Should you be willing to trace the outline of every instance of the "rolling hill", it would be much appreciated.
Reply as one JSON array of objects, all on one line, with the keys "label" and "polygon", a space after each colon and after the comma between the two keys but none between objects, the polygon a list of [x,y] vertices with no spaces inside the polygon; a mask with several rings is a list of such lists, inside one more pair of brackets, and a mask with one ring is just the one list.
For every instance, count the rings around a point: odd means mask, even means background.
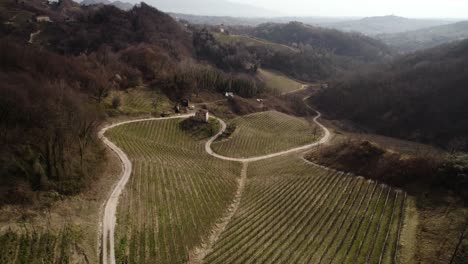
[{"label": "rolling hill", "polygon": [[404,53],[413,52],[419,50],[426,49],[447,43],[462,40],[468,37],[468,21],[459,22],[451,24],[411,31],[392,34],[387,34],[377,35],[376,37],[388,45],[394,47],[399,52]]},{"label": "rolling hill", "polygon": [[266,17],[248,17],[226,16],[208,16],[187,14],[177,13],[171,13],[172,16],[176,18],[186,20],[192,24],[215,25],[220,25],[222,24],[230,26],[257,26],[261,24],[268,23],[287,23],[293,21],[298,21],[306,24],[317,25],[325,25],[345,21],[350,18],[332,17]]},{"label": "rolling hill", "polygon": [[324,26],[336,29],[343,31],[353,32],[359,32],[368,35],[374,35],[386,33],[393,33],[402,32],[427,28],[450,23],[449,21],[430,19],[413,19],[407,18],[391,15],[392,16],[369,17],[357,20],[353,20],[341,22],[325,25]]},{"label": "rolling hill", "polygon": [[228,139],[217,142],[213,145],[213,150],[223,155],[235,157],[246,157],[257,156],[281,151],[306,144],[315,141],[320,133],[317,128],[309,124],[306,120],[289,116],[285,114],[277,112],[263,112],[237,118],[231,122],[236,126],[234,133]]},{"label": "rolling hill", "polygon": [[211,228],[222,215],[233,199],[237,186],[237,179],[240,172],[240,164],[213,158],[204,151],[202,142],[196,140],[188,133],[180,128],[180,119],[142,122],[120,126],[109,131],[108,136],[128,154],[135,168],[131,181],[123,194],[118,212],[118,226],[116,234],[116,257],[118,263],[187,263],[190,249],[192,250],[208,237]]},{"label": "rolling hill", "polygon": [[248,33],[256,37],[262,38],[273,42],[285,44],[294,47],[301,45],[306,45],[330,51],[339,56],[351,58],[364,61],[374,61],[383,59],[390,54],[390,50],[386,45],[379,41],[357,33],[347,33],[336,30],[311,26],[298,22],[291,22],[287,24],[279,24],[273,23],[263,24],[248,31]]},{"label": "rolling hill", "polygon": [[[465,85],[468,81],[468,39],[459,43],[450,44],[419,52],[397,59],[389,65],[383,65],[362,71],[352,77],[339,79],[328,89],[322,91],[315,99],[315,103],[334,117],[352,120],[373,130],[383,134],[438,144],[444,146],[457,139],[462,142],[466,142],[468,131],[468,92]],[[464,148],[468,147],[465,143]]]}]

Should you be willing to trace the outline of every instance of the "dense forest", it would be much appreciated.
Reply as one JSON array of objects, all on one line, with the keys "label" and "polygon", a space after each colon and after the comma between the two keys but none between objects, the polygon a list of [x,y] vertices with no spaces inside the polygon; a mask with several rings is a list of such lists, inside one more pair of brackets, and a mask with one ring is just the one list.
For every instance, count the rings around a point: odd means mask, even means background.
[{"label": "dense forest", "polygon": [[468,80],[468,40],[459,43],[447,45],[416,53],[396,59],[391,63],[370,69],[362,70],[358,73],[348,76],[344,76],[331,83],[329,88],[321,91],[314,99],[314,103],[325,110],[332,116],[336,118],[351,120],[379,133],[425,142],[438,144],[449,148],[466,149],[468,138],[468,110],[467,106],[468,94],[466,87]]},{"label": "dense forest", "polygon": [[[392,54],[391,49],[381,42],[358,33],[347,33],[332,29],[316,27],[297,22],[291,22],[286,24],[266,23],[255,27],[243,26],[226,26],[226,33],[220,34],[220,38],[229,38],[231,34],[233,41],[227,42],[218,40],[212,33],[220,30],[216,27],[207,25],[201,26],[191,26],[194,32],[194,41],[197,52],[201,58],[212,61],[219,67],[226,69],[254,70],[260,66],[283,72],[295,78],[312,82],[332,78],[338,73],[350,71],[365,64],[382,62],[390,58]],[[248,43],[247,37],[237,38],[241,35],[248,36],[253,40]],[[285,48],[278,48],[278,44],[283,46]]]},{"label": "dense forest", "polygon": [[384,59],[391,54],[390,50],[386,45],[379,41],[358,33],[347,33],[336,30],[316,27],[297,22],[291,22],[287,24],[281,24],[269,23],[263,24],[251,29],[248,33],[256,37],[269,40],[278,43],[289,45],[295,47],[301,45],[307,45],[316,48],[325,49],[331,51],[339,57],[344,57],[351,58],[362,61],[372,62]]},{"label": "dense forest", "polygon": [[[221,42],[214,36],[212,31],[203,27],[193,27],[193,36],[196,52],[200,59],[210,61],[222,69],[230,71],[240,71],[253,73],[260,67],[264,67],[283,72],[295,78],[311,82],[331,77],[336,71],[336,67],[340,67],[335,59],[333,52],[325,49],[314,47],[310,45],[299,45],[294,48],[291,47],[278,49],[277,47],[259,42],[255,45],[249,45],[241,40],[228,43]],[[230,38],[229,34],[221,37]]]},{"label": "dense forest", "polygon": [[[25,2],[12,0],[0,3],[0,16],[9,23],[1,23],[0,32],[0,88],[0,138],[3,147],[0,152],[0,203],[31,202],[39,190],[55,191],[61,194],[76,194],[91,183],[102,163],[104,149],[96,138],[98,128],[106,118],[108,110],[104,101],[109,95],[111,90],[122,90],[143,85],[164,92],[174,102],[205,90],[215,92],[233,91],[242,96],[249,97],[266,92],[265,86],[248,73],[235,71],[227,73],[213,65],[200,63],[196,59],[192,33],[185,27],[164,13],[143,3],[126,12],[112,6],[95,6],[83,7],[70,0],[62,0],[56,3],[39,0]],[[39,15],[47,16],[52,21],[40,22],[35,18]]]},{"label": "dense forest", "polygon": [[28,201],[31,190],[55,190],[65,194],[70,194],[80,190],[89,178],[99,161],[100,149],[95,139],[96,130],[103,118],[103,112],[95,101],[88,98],[98,98],[101,91],[106,90],[107,81],[100,73],[100,65],[83,58],[68,58],[20,45],[8,39],[1,39],[0,44],[0,75],[1,83],[0,112],[1,120],[0,124],[2,147],[0,155],[0,179],[3,188],[1,198],[3,202]]}]

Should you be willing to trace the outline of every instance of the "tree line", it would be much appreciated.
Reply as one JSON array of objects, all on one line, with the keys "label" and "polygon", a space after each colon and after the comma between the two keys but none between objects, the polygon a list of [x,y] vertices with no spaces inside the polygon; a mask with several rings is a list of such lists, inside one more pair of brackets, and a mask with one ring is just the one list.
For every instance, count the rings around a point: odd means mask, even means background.
[{"label": "tree line", "polygon": [[436,144],[451,150],[466,150],[468,146],[468,108],[466,102],[468,102],[468,93],[464,86],[468,79],[468,40],[459,43],[447,45],[401,57],[388,64],[383,64],[376,67],[362,69],[351,75],[344,75],[330,83],[330,87],[321,91],[314,99],[314,103],[325,110],[331,117],[351,120],[365,127],[369,130],[384,134],[423,142]]}]

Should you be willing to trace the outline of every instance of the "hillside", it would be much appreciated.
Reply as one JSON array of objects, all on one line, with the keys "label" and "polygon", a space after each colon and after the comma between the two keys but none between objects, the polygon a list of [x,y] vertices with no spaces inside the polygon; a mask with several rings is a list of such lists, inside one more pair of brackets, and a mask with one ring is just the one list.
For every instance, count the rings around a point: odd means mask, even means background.
[{"label": "hillside", "polygon": [[458,41],[468,38],[468,21],[461,22],[418,30],[399,33],[377,35],[376,37],[388,45],[395,48],[399,52],[404,53],[413,52],[419,50],[431,48],[440,45],[451,42]]},{"label": "hillside", "polygon": [[112,6],[104,6],[98,9],[85,9],[88,15],[77,18],[76,23],[53,23],[47,26],[38,38],[38,41],[61,53],[79,54],[83,52],[91,52],[96,51],[104,45],[109,46],[117,51],[125,49],[133,45],[149,44],[158,47],[159,50],[154,53],[164,53],[172,57],[190,56],[191,50],[191,43],[189,35],[182,27],[168,15],[142,3],[140,6],[133,9],[129,12],[124,12]]},{"label": "hillside", "polygon": [[142,122],[120,126],[109,131],[108,136],[129,155],[134,165],[132,180],[123,195],[119,204],[118,223],[115,243],[119,246],[116,250],[117,263],[185,263],[188,259],[189,251],[194,249],[208,236],[212,226],[222,215],[234,197],[240,172],[240,164],[216,159],[206,154],[202,144],[180,128],[180,120],[155,121]]},{"label": "hillside", "polygon": [[307,45],[332,52],[337,56],[346,57],[363,61],[373,61],[382,60],[391,53],[386,45],[377,40],[355,33],[346,33],[335,30],[311,26],[297,22],[291,22],[287,24],[263,24],[250,30],[251,35],[271,41],[288,45],[295,47],[302,45]]},{"label": "hillside", "polygon": [[[142,3],[127,7],[111,0],[87,0],[82,4],[69,0],[1,0],[0,5],[0,244],[0,264],[73,263],[131,264],[150,263],[265,263],[447,263],[452,256],[459,259],[454,264],[463,263],[468,248],[465,236],[468,208],[462,207],[467,197],[468,156],[457,153],[435,161],[427,157],[414,158],[369,143],[350,145],[361,131],[373,131],[447,146],[451,152],[468,149],[468,92],[468,40],[397,58],[384,43],[361,34],[315,27],[296,22],[285,24],[263,24],[257,27],[228,27],[196,25],[174,18],[158,9],[222,14],[261,15],[270,11],[225,0],[152,0],[158,8]],[[339,126],[342,120],[363,130],[343,131]],[[416,152],[420,144],[406,144]],[[339,139],[348,144],[333,146]],[[371,140],[377,136],[363,135]]]},{"label": "hillside", "polygon": [[317,128],[309,124],[306,120],[289,116],[285,114],[277,112],[263,112],[233,119],[230,125],[234,130],[228,138],[220,141],[213,144],[213,150],[223,155],[237,157],[246,157],[257,156],[285,150],[312,142],[318,137],[320,133]]},{"label": "hillside", "polygon": [[[2,96],[0,100],[1,118],[1,139],[3,143],[0,160],[3,184],[0,188],[0,194],[11,193],[8,197],[0,195],[0,203],[27,202],[34,197],[36,191],[53,190],[63,194],[78,193],[91,183],[101,149],[95,143],[96,129],[109,115],[148,113],[159,114],[172,108],[176,101],[198,95],[202,91],[210,93],[222,93],[229,89],[241,96],[251,97],[265,91],[264,86],[249,75],[227,74],[214,67],[196,62],[190,31],[168,15],[143,3],[126,12],[112,6],[81,6],[69,0],[63,0],[55,3],[39,0],[21,3],[12,0],[1,4],[0,15],[10,17],[11,23],[3,24],[0,31],[0,75]],[[49,15],[48,21],[42,23],[35,18],[39,15]],[[61,122],[68,124],[55,128],[48,127]],[[148,88],[135,91],[133,88],[144,86]],[[22,184],[22,189],[16,190],[16,184]],[[29,132],[20,134],[16,132],[23,129]],[[154,98],[143,98],[144,93]]]},{"label": "hillside", "polygon": [[141,4],[126,12],[112,6],[82,6],[70,0],[62,0],[56,3],[43,0],[20,1],[0,1],[0,17],[8,22],[0,24],[0,121],[0,224],[0,263],[99,263],[99,249],[102,244],[97,238],[102,207],[109,195],[110,189],[120,177],[121,165],[116,157],[102,145],[98,137],[98,130],[105,122],[142,116],[159,116],[169,110],[182,98],[197,98],[201,94],[217,98],[230,87],[237,95],[254,96],[265,91],[250,75],[228,74],[211,65],[204,64],[195,58],[193,43],[189,30],[166,14],[145,4]]},{"label": "hillside", "polygon": [[212,33],[218,41],[223,44],[227,44],[234,45],[238,43],[242,43],[244,45],[248,48],[265,48],[280,52],[299,52],[299,50],[289,46],[268,41],[264,39],[261,39],[245,35],[226,34],[218,33]]},{"label": "hillside", "polygon": [[405,194],[392,188],[335,171],[322,169],[307,163],[294,155],[290,155],[257,162],[250,164],[247,171],[248,177],[241,205],[211,251],[204,260],[205,263],[279,263],[379,263],[393,263],[395,256],[400,261],[404,261],[405,248],[400,243],[400,234],[408,239],[408,234],[400,231],[401,223],[407,218],[403,213],[406,209]]},{"label": "hillside", "polygon": [[295,80],[293,80],[282,74],[278,72],[271,71],[263,69],[257,69],[257,76],[264,82],[267,87],[271,87],[271,89],[276,91],[282,94],[286,94],[295,92],[306,87],[306,85]]},{"label": "hillside", "polygon": [[366,35],[374,35],[387,33],[395,33],[415,30],[437,26],[446,24],[451,23],[443,20],[427,19],[413,19],[390,15],[391,16],[372,17],[362,18],[364,19],[346,21],[324,25],[324,26],[340,30],[342,31],[359,32]]},{"label": "hillside", "polygon": [[170,13],[173,17],[178,19],[185,20],[192,24],[207,25],[213,25],[218,26],[222,24],[229,26],[257,26],[261,24],[268,23],[287,23],[293,21],[298,21],[306,24],[315,25],[322,25],[324,26],[333,23],[341,22],[347,20],[347,18],[333,17],[313,17],[315,16],[307,17],[300,17],[296,16],[292,17],[249,17],[227,16],[213,15],[213,16],[176,13]]},{"label": "hillside", "polygon": [[244,35],[220,34],[216,32],[210,31],[205,28],[200,29],[195,27],[193,36],[195,49],[199,58],[211,62],[221,69],[232,71],[242,71],[247,73],[254,74],[260,66],[266,68],[274,69],[297,79],[308,81],[314,81],[330,77],[334,72],[336,68],[342,68],[345,66],[334,60],[334,55],[331,51],[306,45],[294,48],[280,43],[276,43],[263,39]]},{"label": "hillside", "polygon": [[335,118],[348,119],[380,133],[426,142],[434,143],[451,148],[451,144],[456,144],[458,149],[467,147],[468,121],[468,110],[467,106],[468,94],[464,84],[468,81],[466,70],[468,66],[468,40],[463,42],[439,47],[400,58],[388,65],[383,65],[337,81],[328,89],[324,90],[314,98],[315,104],[326,111]]}]

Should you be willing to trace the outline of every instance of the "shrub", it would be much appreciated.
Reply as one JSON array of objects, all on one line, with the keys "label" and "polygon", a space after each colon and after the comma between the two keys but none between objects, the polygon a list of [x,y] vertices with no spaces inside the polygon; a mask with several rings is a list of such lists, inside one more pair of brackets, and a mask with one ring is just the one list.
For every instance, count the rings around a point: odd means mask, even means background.
[{"label": "shrub", "polygon": [[398,153],[388,151],[378,146],[367,141],[348,141],[325,147],[319,151],[311,153],[306,156],[309,159],[325,165],[334,168],[384,182],[394,186],[413,189],[408,191],[421,192],[435,190],[441,190],[450,191],[456,194],[466,202],[468,201],[468,154],[459,154],[449,155],[445,157],[433,157],[413,155],[414,156],[404,156]]},{"label": "shrub", "polygon": [[113,97],[112,102],[112,106],[114,109],[118,109],[121,105],[122,102],[120,96],[117,95]]},{"label": "shrub", "polygon": [[208,123],[198,121],[194,119],[190,118],[189,118],[179,123],[180,127],[180,128],[188,133],[193,137],[199,140],[205,139],[214,136],[219,130],[219,122],[215,119],[210,119]]}]

